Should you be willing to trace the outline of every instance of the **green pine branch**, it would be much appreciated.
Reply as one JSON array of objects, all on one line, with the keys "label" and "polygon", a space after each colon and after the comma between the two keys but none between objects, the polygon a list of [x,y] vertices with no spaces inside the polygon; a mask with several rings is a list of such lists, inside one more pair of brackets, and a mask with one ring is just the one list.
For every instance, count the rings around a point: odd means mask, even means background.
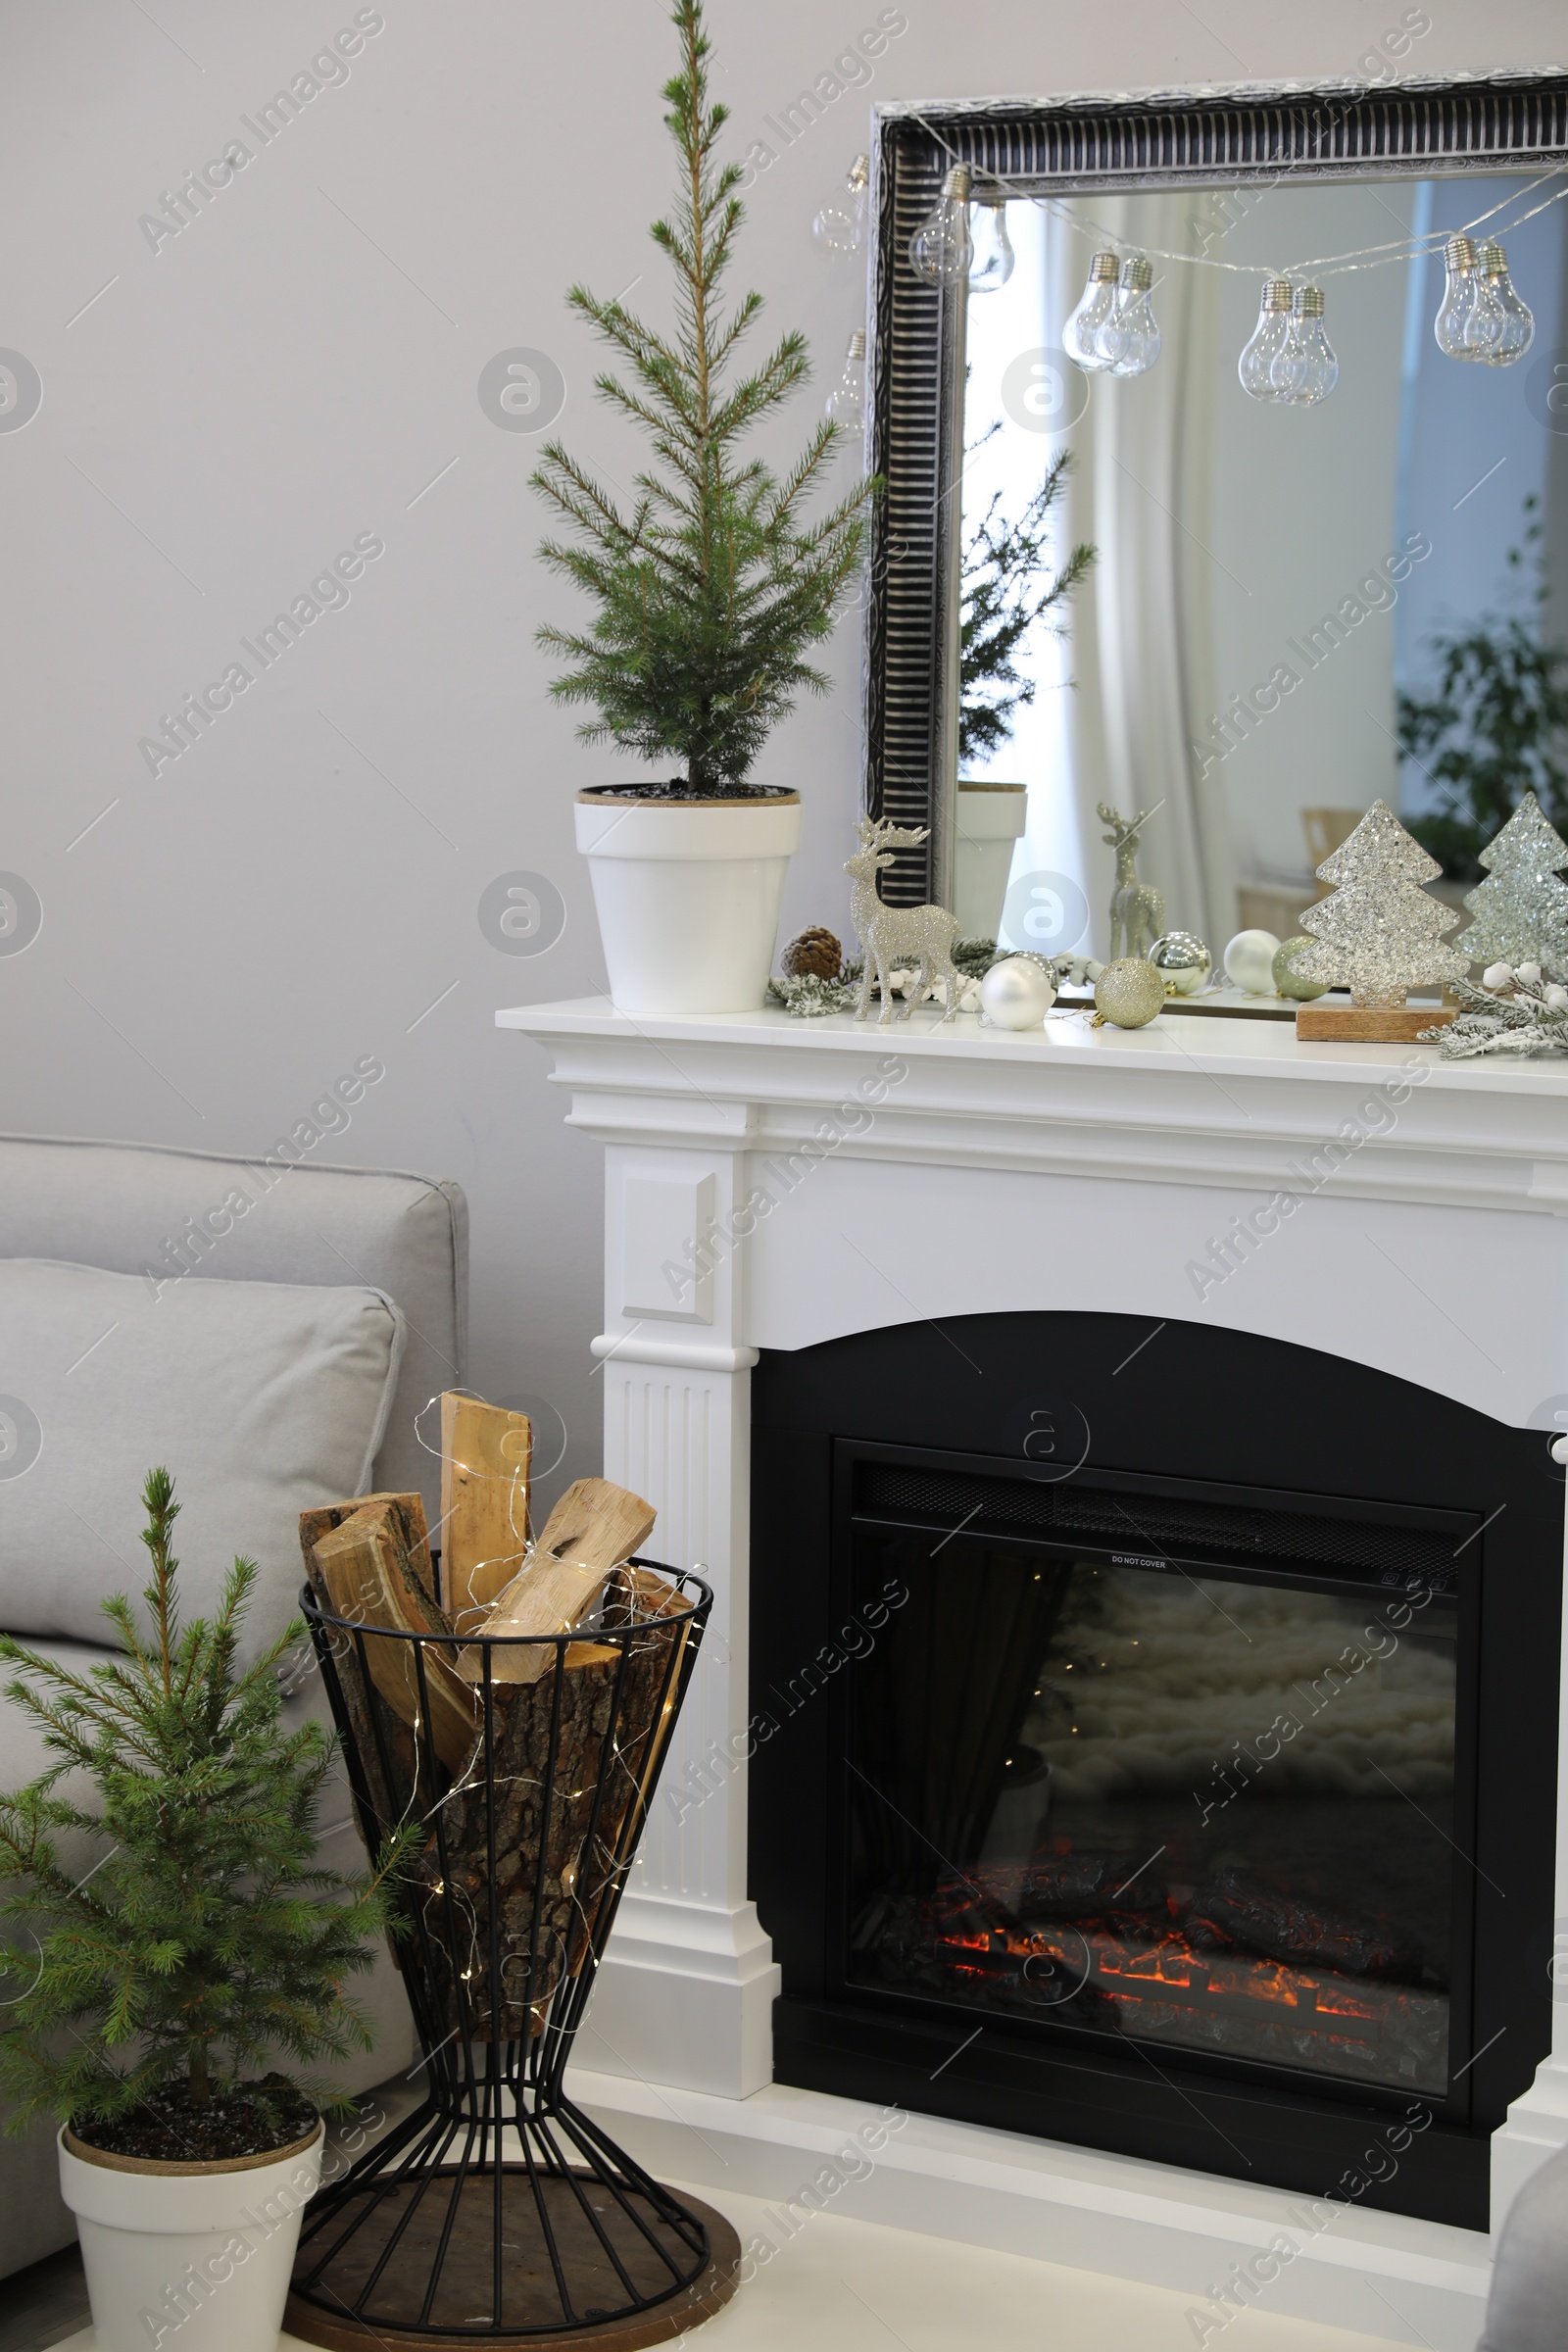
[{"label": "green pine branch", "polygon": [[1041,485],[1014,517],[1001,513],[1004,493],[996,492],[968,537],[963,550],[959,628],[959,764],[985,758],[1010,739],[1019,709],[1034,703],[1037,683],[1016,665],[1037,626],[1058,636],[1065,634],[1065,617],[1049,618],[1064,606],[1092,568],[1099,551],[1090,543],[1077,543],[1058,571],[1048,571],[1052,518],[1072,465],[1072,453],[1065,448],[1051,462]]},{"label": "green pine branch", "polygon": [[555,700],[591,707],[578,735],[655,763],[677,760],[690,793],[721,794],[743,784],[766,738],[802,692],[825,692],[829,679],[808,657],[828,636],[859,564],[868,502],[881,485],[864,480],[812,524],[803,516],[844,436],[835,424],[821,423],[782,479],[739,449],[744,436],[782,407],[810,376],[805,337],[788,332],[754,372],[730,383],[727,372],[763,304],[750,291],[723,315],[719,290],[743,219],[739,166],[719,164],[716,146],[728,110],[709,100],[709,43],[699,0],[675,0],[681,66],[662,92],[681,169],[675,206],[650,232],[670,266],[675,289],[675,328],[663,336],[622,307],[574,285],[567,302],[623,362],[629,382],[606,371],[595,379],[597,394],[644,433],[662,471],[638,474],[636,508],[628,514],[557,440],[545,445],[532,484],[555,510],[565,535],[541,542],[540,559],[598,605],[585,626],[541,625],[536,641],[568,664],[549,687]]},{"label": "green pine branch", "polygon": [[[342,1880],[317,1864],[319,1802],[335,1755],[332,1738],[314,1722],[285,1733],[276,1666],[305,1629],[295,1622],[243,1673],[236,1668],[240,1633],[258,1579],[254,1562],[235,1560],[215,1618],[182,1624],[172,1534],[178,1507],[167,1471],[152,1471],[143,1490],[152,1571],[140,1620],[123,1594],[104,1603],[122,1654],[79,1676],[8,1637],[0,1637],[0,1658],[16,1670],[5,1693],[39,1727],[50,1762],[32,1783],[0,1800],[0,1917],[17,1931],[0,1941],[0,1973],[9,1981],[0,2025],[0,2085],[13,2099],[12,2130],[41,2111],[68,2122],[126,2115],[164,2084],[182,2079],[192,2102],[204,2104],[281,2053],[307,2066],[371,2046],[368,2023],[346,1986],[371,1964],[374,1940],[393,1924],[394,1885],[418,1840],[416,1829],[389,1840],[372,1872]],[[98,1849],[85,1876],[57,1844],[66,1834]],[[65,1775],[82,1773],[92,1782],[93,1805],[58,1793]]]}]

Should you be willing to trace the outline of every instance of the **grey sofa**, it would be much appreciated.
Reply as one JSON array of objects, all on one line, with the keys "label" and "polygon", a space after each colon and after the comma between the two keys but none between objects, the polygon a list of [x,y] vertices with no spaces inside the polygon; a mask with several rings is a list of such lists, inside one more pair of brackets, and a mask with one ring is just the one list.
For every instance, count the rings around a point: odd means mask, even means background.
[{"label": "grey sofa", "polygon": [[[242,1508],[237,1544],[262,1560],[258,1638],[286,1621],[299,1581],[296,1512],[339,1478],[338,1492],[421,1489],[432,1528],[438,1516],[439,1465],[431,1398],[465,1380],[466,1346],[466,1206],[459,1187],[416,1175],[46,1138],[0,1137],[0,1626],[77,1666],[92,1662],[98,1588],[138,1590],[145,1577],[128,1464],[168,1463],[188,1505],[178,1532],[182,1571],[210,1580],[228,1566],[208,1536]],[[0,2278],[71,2241],[75,2226],[59,2198],[51,2131],[0,2138]],[[341,2074],[347,2088],[364,2089],[406,2069],[416,2054],[408,2007],[389,1956],[359,1987],[376,2019],[376,2049]],[[28,1719],[0,1698],[0,1788],[31,1779],[46,1759]],[[360,1853],[341,1778],[323,1829],[322,1860],[353,1869]],[[17,1425],[39,1395],[49,1398],[35,1466],[18,1480]],[[86,1489],[118,1448],[112,1525]],[[231,1407],[222,1382],[243,1384],[249,1368],[261,1393]],[[325,1711],[318,1681],[290,1704]],[[315,1356],[289,1354],[295,1326],[307,1334]],[[225,1470],[232,1421],[244,1458]]]}]

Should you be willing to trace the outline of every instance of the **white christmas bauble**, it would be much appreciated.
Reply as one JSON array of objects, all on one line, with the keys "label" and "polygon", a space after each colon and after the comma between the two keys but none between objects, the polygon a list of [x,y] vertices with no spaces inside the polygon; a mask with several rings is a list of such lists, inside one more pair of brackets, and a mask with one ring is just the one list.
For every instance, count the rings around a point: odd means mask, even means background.
[{"label": "white christmas bauble", "polygon": [[1248,929],[1237,934],[1226,948],[1224,958],[1226,972],[1233,985],[1250,993],[1274,994],[1273,959],[1281,945],[1277,936],[1263,929]]},{"label": "white christmas bauble", "polygon": [[980,1004],[985,1017],[992,1025],[1012,1030],[1025,1030],[1039,1025],[1055,1000],[1055,986],[1041,965],[1023,956],[1011,956],[992,966],[980,984]]}]

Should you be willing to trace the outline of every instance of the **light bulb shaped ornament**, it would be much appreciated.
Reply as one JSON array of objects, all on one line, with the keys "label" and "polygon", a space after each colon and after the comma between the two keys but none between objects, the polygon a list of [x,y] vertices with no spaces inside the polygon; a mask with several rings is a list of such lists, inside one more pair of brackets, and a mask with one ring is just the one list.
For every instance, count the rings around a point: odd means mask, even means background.
[{"label": "light bulb shaped ornament", "polygon": [[1503,245],[1490,240],[1481,247],[1479,259],[1489,311],[1495,311],[1499,318],[1497,332],[1484,356],[1490,365],[1506,367],[1525,355],[1535,338],[1535,318],[1512,284]]},{"label": "light bulb shaped ornament", "polygon": [[1102,251],[1093,257],[1083,296],[1063,326],[1062,346],[1068,358],[1084,372],[1101,372],[1109,368],[1112,361],[1102,345],[1103,332],[1113,318],[1119,295],[1120,267],[1115,253]]},{"label": "light bulb shaped ornament", "polygon": [[823,206],[813,219],[811,225],[812,237],[819,250],[828,255],[854,255],[863,248],[870,170],[868,155],[858,155],[846,175],[844,193]]},{"label": "light bulb shaped ornament", "polygon": [[1148,259],[1142,255],[1131,257],[1122,267],[1115,310],[1100,336],[1101,347],[1109,357],[1111,372],[1120,378],[1140,375],[1152,368],[1161,352],[1161,336],[1152,309],[1152,267]]},{"label": "light bulb shaped ornament", "polygon": [[1006,283],[1014,269],[1015,255],[1005,228],[1006,193],[997,182],[986,182],[975,188],[969,226],[974,252],[967,279],[971,295],[997,290]]},{"label": "light bulb shaped ornament", "polygon": [[938,204],[911,235],[908,248],[909,264],[916,277],[931,285],[956,284],[967,277],[974,260],[974,247],[969,225],[969,207],[973,175],[967,164],[956,164],[947,172]]},{"label": "light bulb shaped ornament", "polygon": [[1446,285],[1444,297],[1434,320],[1434,335],[1444,355],[1457,359],[1478,359],[1485,356],[1481,349],[1472,349],[1466,338],[1480,300],[1482,285],[1476,245],[1467,234],[1449,235],[1445,248]]},{"label": "light bulb shaped ornament", "polygon": [[863,425],[865,415],[865,359],[866,339],[864,329],[858,329],[851,336],[840,381],[825,402],[825,414],[834,424],[858,433]]},{"label": "light bulb shaped ornament", "polygon": [[1290,335],[1283,352],[1270,365],[1270,378],[1278,397],[1295,406],[1316,405],[1335,389],[1340,371],[1337,358],[1328,342],[1323,324],[1324,299],[1321,289],[1310,284],[1295,291]]},{"label": "light bulb shaped ornament", "polygon": [[1244,390],[1254,399],[1271,402],[1282,401],[1286,396],[1274,378],[1274,368],[1291,347],[1295,331],[1292,289],[1289,279],[1277,277],[1265,281],[1257,323],[1238,360],[1238,374]]}]

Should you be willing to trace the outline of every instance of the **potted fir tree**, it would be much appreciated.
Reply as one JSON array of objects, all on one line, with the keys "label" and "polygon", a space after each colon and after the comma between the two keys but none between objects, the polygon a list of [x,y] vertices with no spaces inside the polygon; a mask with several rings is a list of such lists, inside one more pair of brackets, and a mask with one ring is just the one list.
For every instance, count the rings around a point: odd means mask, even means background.
[{"label": "potted fir tree", "polygon": [[634,502],[624,508],[557,441],[547,445],[533,482],[570,528],[569,542],[544,542],[541,557],[599,604],[588,630],[541,627],[538,641],[572,663],[550,692],[595,710],[579,736],[679,770],[644,782],[589,787],[576,798],[576,845],[588,856],[614,1003],[633,1013],[745,1009],[762,1004],[787,859],[800,842],[800,798],[793,789],[749,781],[764,740],[801,690],[823,691],[829,681],[805,657],[827,636],[858,566],[871,483],[862,482],[813,522],[805,512],[842,437],[835,423],[819,423],[783,476],[739,450],[745,434],[786,402],[810,373],[805,338],[787,333],[755,373],[728,382],[728,366],[762,306],[753,291],[722,316],[717,293],[742,219],[738,165],[718,165],[714,148],[728,110],[710,102],[701,0],[675,0],[682,66],[663,90],[681,168],[674,211],[650,232],[673,269],[676,325],[667,337],[578,285],[567,298],[623,361],[632,382],[601,374],[599,393],[648,435],[659,469],[639,474]]},{"label": "potted fir tree", "polygon": [[389,1844],[372,1875],[345,1883],[315,1866],[318,1806],[334,1742],[318,1724],[283,1729],[277,1662],[304,1630],[295,1622],[245,1671],[236,1669],[236,1644],[257,1570],[236,1559],[217,1617],[180,1626],[171,1534],[177,1507],[167,1471],[150,1472],[144,1492],[153,1573],[142,1617],[122,1595],[104,1604],[121,1654],[80,1674],[0,1636],[0,1658],[18,1670],[6,1694],[42,1726],[50,1769],[0,1804],[0,1911],[22,1930],[0,1947],[8,1993],[0,2024],[0,2086],[13,2098],[12,2130],[42,2113],[58,2118],[62,2195],[77,2217],[99,2352],[145,2352],[172,2337],[182,2352],[275,2352],[302,2211],[319,2179],[323,2108],[349,2105],[269,2070],[274,2055],[327,2061],[370,2044],[368,2027],[343,1987],[389,1922],[389,1887],[416,1832]]},{"label": "potted fir tree", "polygon": [[[1002,920],[1015,842],[1026,828],[1028,787],[1025,783],[968,777],[961,772],[970,761],[988,760],[1010,741],[1019,709],[1035,702],[1036,681],[1016,667],[1038,625],[1060,637],[1067,624],[1056,609],[1065,605],[1095,564],[1097,549],[1080,541],[1054,574],[1048,571],[1054,514],[1074,460],[1065,448],[1050,464],[1040,486],[1012,517],[1002,512],[1004,494],[996,491],[964,543],[960,591],[958,758],[954,908],[964,936],[995,939]],[[1000,428],[993,427],[971,446],[971,456]]]}]

